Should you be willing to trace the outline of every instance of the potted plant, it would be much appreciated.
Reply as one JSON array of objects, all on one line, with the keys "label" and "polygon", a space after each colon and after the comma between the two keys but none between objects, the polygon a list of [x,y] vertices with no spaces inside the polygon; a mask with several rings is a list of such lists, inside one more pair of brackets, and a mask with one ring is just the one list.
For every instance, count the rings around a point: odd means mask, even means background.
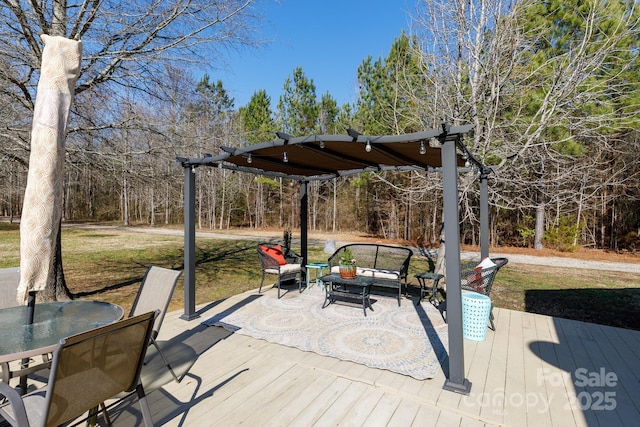
[{"label": "potted plant", "polygon": [[347,247],[342,253],[340,257],[339,264],[339,268],[340,276],[344,279],[351,279],[355,278],[356,274],[357,266],[356,268],[357,261],[354,257],[352,251]]}]

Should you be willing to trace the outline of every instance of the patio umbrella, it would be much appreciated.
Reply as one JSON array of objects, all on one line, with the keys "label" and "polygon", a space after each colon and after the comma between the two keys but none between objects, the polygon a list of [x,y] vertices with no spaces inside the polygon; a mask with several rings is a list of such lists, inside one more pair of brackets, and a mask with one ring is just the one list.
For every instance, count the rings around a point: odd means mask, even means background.
[{"label": "patio umbrella", "polygon": [[73,98],[75,84],[79,74],[82,47],[80,41],[72,40],[57,36],[41,35],[44,45],[40,76],[37,91],[32,128],[30,161],[20,226],[20,273],[21,277],[17,292],[17,301],[22,304],[26,303],[29,293],[44,290],[52,270],[57,236],[62,210],[63,184],[63,169],[65,150],[65,138],[68,115]]}]

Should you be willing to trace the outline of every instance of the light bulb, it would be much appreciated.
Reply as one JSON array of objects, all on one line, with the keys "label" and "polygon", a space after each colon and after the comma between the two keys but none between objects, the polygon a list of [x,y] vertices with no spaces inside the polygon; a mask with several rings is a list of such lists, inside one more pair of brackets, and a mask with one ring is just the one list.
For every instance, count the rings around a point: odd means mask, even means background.
[{"label": "light bulb", "polygon": [[250,152],[247,158],[247,163],[250,164],[252,163],[252,156]]},{"label": "light bulb", "polygon": [[420,145],[419,153],[423,156],[426,152],[426,148],[423,140],[422,142],[421,140]]},{"label": "light bulb", "polygon": [[325,146],[324,141],[321,140],[319,144],[319,147],[322,149],[324,149]]},{"label": "light bulb", "polygon": [[369,140],[368,139],[365,147],[365,151],[367,152],[371,152],[372,148]]},{"label": "light bulb", "polygon": [[288,161],[287,153],[285,151],[283,154],[283,162],[285,163],[289,162]]}]

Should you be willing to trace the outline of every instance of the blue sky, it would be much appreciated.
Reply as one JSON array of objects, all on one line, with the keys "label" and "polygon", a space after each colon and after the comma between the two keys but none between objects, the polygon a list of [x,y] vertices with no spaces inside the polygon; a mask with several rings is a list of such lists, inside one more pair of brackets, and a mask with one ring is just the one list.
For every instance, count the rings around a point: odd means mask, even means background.
[{"label": "blue sky", "polygon": [[261,38],[275,41],[258,49],[228,53],[226,70],[207,70],[213,81],[222,80],[225,87],[235,99],[235,108],[246,105],[255,91],[265,88],[275,108],[287,76],[291,76],[296,67],[301,66],[306,76],[314,81],[318,100],[327,90],[339,104],[355,101],[357,93],[357,68],[369,54],[374,58],[386,57],[393,42],[404,29],[408,34],[410,26],[409,5],[414,5],[412,0],[363,0],[283,0],[279,3],[266,3],[266,17],[268,21],[264,26]]}]

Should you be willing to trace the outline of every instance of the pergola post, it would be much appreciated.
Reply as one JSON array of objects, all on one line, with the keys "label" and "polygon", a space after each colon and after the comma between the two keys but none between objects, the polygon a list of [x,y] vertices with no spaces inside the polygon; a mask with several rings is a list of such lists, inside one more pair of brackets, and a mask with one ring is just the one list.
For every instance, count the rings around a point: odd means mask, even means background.
[{"label": "pergola post", "polygon": [[184,168],[184,312],[180,319],[191,320],[200,317],[195,311],[195,250],[196,246],[195,239],[195,167],[187,165]]},{"label": "pergola post", "polygon": [[443,207],[445,239],[445,263],[447,290],[447,315],[449,346],[449,376],[445,382],[443,389],[469,395],[471,384],[465,377],[463,332],[462,325],[462,305],[460,277],[460,259],[458,189],[458,177],[456,151],[456,141],[448,141],[443,138],[441,152],[443,184]]},{"label": "pergola post", "polygon": [[481,260],[489,256],[489,220],[488,187],[488,174],[484,167],[480,173],[480,201],[479,199],[480,207],[480,238]]},{"label": "pergola post", "polygon": [[308,181],[302,181],[300,188],[300,221],[301,243],[301,248],[302,264],[304,273],[306,279],[306,267],[308,259]]}]

